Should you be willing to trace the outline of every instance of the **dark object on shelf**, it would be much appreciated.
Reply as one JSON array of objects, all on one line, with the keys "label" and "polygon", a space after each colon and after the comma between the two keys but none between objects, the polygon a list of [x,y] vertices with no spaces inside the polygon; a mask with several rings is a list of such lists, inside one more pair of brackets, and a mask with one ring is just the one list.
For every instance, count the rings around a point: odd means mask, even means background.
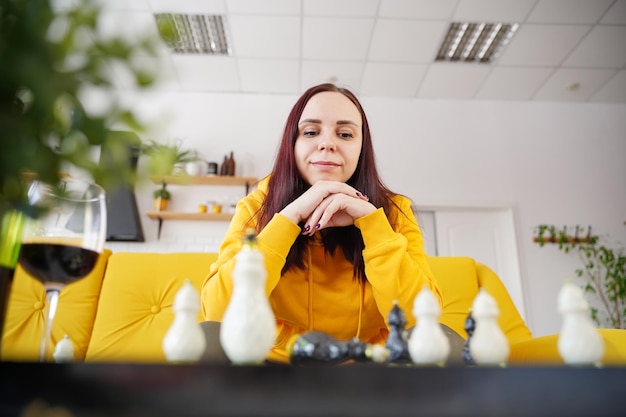
[{"label": "dark object on shelf", "polygon": [[226,176],[228,171],[228,158],[225,154],[222,164],[220,166],[219,175],[222,176]]},{"label": "dark object on shelf", "polygon": [[472,336],[475,329],[476,323],[474,319],[470,310],[465,322],[464,328],[468,336],[464,344],[463,351],[463,360],[466,365],[475,365],[475,362],[471,354],[469,347],[470,340]]},{"label": "dark object on shelf", "polygon": [[389,352],[388,362],[404,362],[408,363],[412,362],[410,355],[408,351],[407,337],[405,329],[407,322],[405,314],[396,302],[389,313],[388,320],[390,331],[386,343],[386,347]]},{"label": "dark object on shelf", "polygon": [[231,151],[229,157],[227,161],[227,166],[226,175],[230,176],[234,176],[235,175],[235,171],[236,165],[234,158],[233,151]]}]

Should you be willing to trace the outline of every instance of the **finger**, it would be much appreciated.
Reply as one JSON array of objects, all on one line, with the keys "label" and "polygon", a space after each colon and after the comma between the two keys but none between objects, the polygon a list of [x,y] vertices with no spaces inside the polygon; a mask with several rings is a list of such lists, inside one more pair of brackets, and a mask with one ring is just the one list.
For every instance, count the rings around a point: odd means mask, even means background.
[{"label": "finger", "polygon": [[[333,196],[330,196],[325,199],[314,209],[306,220],[303,232],[303,234],[308,235],[313,235],[316,231],[321,229],[323,220],[322,219],[324,215],[328,210],[329,205],[333,198]],[[327,219],[331,217],[327,217]]]},{"label": "finger", "polygon": [[308,235],[312,235],[315,231],[323,229],[327,227],[346,226],[350,225],[354,223],[354,219],[346,210],[348,205],[356,203],[357,200],[352,197],[348,197],[342,194],[334,194],[326,199],[318,206],[307,220],[306,223],[304,234]]},{"label": "finger", "polygon": [[318,191],[322,192],[323,198],[326,198],[328,195],[341,193],[354,198],[354,197],[368,201],[368,197],[353,187],[345,183],[336,181],[327,181],[323,180],[315,183],[308,191]]},{"label": "finger", "polygon": [[316,207],[305,221],[304,225],[303,234],[310,236],[314,234],[318,230],[321,228],[320,219],[325,208],[327,203],[322,202],[321,204]]}]

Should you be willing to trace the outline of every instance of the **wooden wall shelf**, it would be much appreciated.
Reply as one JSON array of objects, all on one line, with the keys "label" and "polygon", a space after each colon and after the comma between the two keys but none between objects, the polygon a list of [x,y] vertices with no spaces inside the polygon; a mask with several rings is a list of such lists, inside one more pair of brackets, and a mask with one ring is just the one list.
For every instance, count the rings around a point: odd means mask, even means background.
[{"label": "wooden wall shelf", "polygon": [[174,185],[207,185],[238,186],[246,186],[246,195],[249,191],[249,187],[256,183],[258,179],[254,177],[217,176],[199,176],[177,175],[175,176],[159,176],[151,177],[151,180],[156,184],[160,184],[163,182]]},{"label": "wooden wall shelf", "polygon": [[[184,174],[179,175],[165,176],[154,176],[150,179],[156,184],[160,184],[164,182],[167,184],[185,186],[192,186],[196,185],[205,186],[245,186],[245,195],[249,194],[250,188],[259,180],[254,177],[218,176],[191,176]],[[233,213],[211,213],[166,211],[149,211],[145,213],[149,218],[158,221],[158,226],[157,239],[160,238],[163,220],[210,221],[229,221],[233,218]]]},{"label": "wooden wall shelf", "polygon": [[[550,237],[546,237],[543,239],[543,243],[546,244],[572,243],[586,243],[590,242],[590,238],[584,237],[577,238],[569,236],[565,240],[561,241],[560,238],[551,239]],[[535,243],[539,243],[539,238],[535,236],[534,238],[533,236],[533,242]]]},{"label": "wooden wall shelf", "polygon": [[154,220],[176,220],[199,221],[231,221],[233,214],[231,213],[211,213],[189,212],[160,211],[159,211],[148,211],[145,215]]}]

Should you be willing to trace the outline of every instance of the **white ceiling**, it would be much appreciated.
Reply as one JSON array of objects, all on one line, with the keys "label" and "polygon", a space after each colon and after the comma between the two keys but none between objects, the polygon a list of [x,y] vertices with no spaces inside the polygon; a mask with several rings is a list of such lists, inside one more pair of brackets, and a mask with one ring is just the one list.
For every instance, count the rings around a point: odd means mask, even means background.
[{"label": "white ceiling", "polygon": [[[626,103],[626,0],[100,0],[106,6],[101,18],[103,36],[121,35],[135,38],[146,31],[156,32],[154,13],[220,14],[225,16],[232,44],[233,56],[175,55],[163,48],[159,61],[144,57],[138,60],[152,68],[161,68],[165,80],[157,88],[182,91],[298,94],[311,85],[330,80],[353,89],[359,96],[407,97],[431,99],[517,100]],[[449,25],[453,21],[519,22],[520,26],[508,45],[493,64],[435,62],[434,58]],[[121,88],[133,88],[130,79],[119,71],[117,82]],[[73,0],[56,0],[61,5]]]}]

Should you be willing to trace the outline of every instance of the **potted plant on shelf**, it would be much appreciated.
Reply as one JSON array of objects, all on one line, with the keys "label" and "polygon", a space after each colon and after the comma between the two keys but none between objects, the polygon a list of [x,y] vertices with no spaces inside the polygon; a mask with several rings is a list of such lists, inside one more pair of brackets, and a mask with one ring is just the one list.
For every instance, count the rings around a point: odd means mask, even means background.
[{"label": "potted plant on shelf", "polygon": [[171,199],[171,195],[169,191],[166,187],[166,184],[163,180],[161,188],[157,189],[153,192],[154,201],[153,203],[155,211],[161,211],[167,209],[169,200]]},{"label": "potted plant on shelf", "polygon": [[184,149],[182,140],[178,140],[168,143],[161,143],[151,140],[143,145],[143,152],[150,157],[148,168],[153,175],[160,176],[164,176],[176,174],[181,174],[185,172],[184,168],[185,164],[199,161],[196,150]]}]

